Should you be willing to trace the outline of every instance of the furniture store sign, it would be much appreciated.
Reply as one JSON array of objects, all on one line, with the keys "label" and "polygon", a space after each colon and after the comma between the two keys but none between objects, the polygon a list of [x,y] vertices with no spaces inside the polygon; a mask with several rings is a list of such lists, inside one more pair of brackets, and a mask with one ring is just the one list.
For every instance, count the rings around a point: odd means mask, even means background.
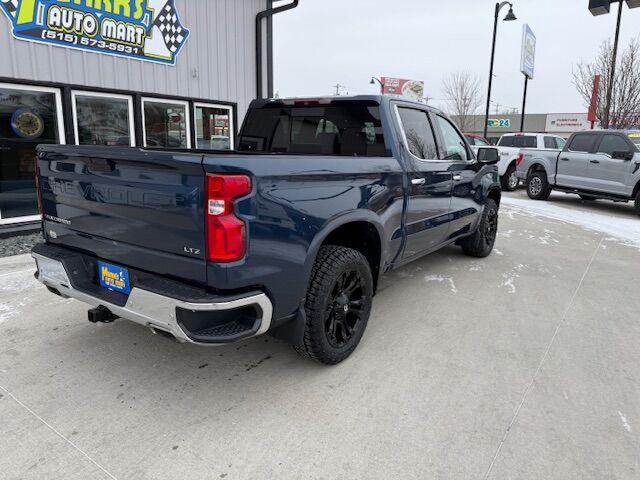
[{"label": "furniture store sign", "polygon": [[189,35],[189,31],[181,23],[173,0],[0,0],[0,6],[11,23],[13,36],[17,39],[66,47],[172,65],[176,63],[176,58]]}]

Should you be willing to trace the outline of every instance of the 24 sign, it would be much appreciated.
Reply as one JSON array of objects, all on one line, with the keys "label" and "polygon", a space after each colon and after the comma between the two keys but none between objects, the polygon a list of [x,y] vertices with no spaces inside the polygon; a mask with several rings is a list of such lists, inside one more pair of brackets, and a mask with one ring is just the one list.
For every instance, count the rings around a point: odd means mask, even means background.
[{"label": "24 sign", "polygon": [[173,0],[0,0],[0,6],[12,24],[12,33],[15,38],[28,41],[55,45],[173,65],[190,32],[181,23]]},{"label": "24 sign", "polygon": [[506,118],[502,118],[504,119],[489,119],[487,123],[489,128],[508,128],[511,126],[510,121],[510,119]]}]

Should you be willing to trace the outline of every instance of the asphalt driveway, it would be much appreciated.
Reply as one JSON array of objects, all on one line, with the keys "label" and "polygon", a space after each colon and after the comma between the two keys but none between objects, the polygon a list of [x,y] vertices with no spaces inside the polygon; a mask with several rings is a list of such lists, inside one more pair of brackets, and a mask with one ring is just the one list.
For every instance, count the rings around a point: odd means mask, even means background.
[{"label": "asphalt driveway", "polygon": [[521,192],[505,195],[495,254],[484,260],[469,259],[453,246],[385,277],[367,331],[355,355],[337,367],[323,367],[299,358],[286,345],[267,337],[211,350],[175,344],[125,320],[98,326],[87,323],[85,305],[51,295],[32,278],[33,264],[28,256],[0,258],[0,477],[10,479],[276,479],[631,479],[640,477],[640,221],[630,206],[599,202],[588,205],[571,196],[554,195],[549,203],[532,202]]}]

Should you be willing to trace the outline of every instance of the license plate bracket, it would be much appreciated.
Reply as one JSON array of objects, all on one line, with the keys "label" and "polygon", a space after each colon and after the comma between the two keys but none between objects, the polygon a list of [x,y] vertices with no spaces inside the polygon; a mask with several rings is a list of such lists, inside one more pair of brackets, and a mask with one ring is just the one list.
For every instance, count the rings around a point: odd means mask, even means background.
[{"label": "license plate bracket", "polygon": [[109,290],[112,291],[129,295],[131,291],[129,272],[127,268],[105,262],[99,261],[98,264],[98,277],[100,282],[100,286]]}]

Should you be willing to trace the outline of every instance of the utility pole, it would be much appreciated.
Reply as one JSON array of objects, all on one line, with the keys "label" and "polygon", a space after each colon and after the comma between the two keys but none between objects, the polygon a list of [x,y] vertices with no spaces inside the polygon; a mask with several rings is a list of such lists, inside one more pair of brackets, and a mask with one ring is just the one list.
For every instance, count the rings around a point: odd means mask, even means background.
[{"label": "utility pole", "polygon": [[605,111],[602,128],[609,129],[610,119],[611,102],[613,89],[613,85],[615,80],[615,73],[620,30],[623,5],[622,1],[620,1],[619,6],[613,50],[610,75],[609,81],[607,87]]},{"label": "utility pole", "polygon": [[611,3],[619,3],[619,8],[617,18],[615,37],[612,56],[611,67],[606,92],[606,102],[604,115],[601,127],[604,129],[609,129],[611,104],[613,85],[615,81],[615,72],[617,60],[617,56],[622,14],[623,4],[626,1],[628,8],[636,8],[640,7],[640,1],[636,0],[589,0],[589,11],[595,16],[606,14],[610,12]]}]

